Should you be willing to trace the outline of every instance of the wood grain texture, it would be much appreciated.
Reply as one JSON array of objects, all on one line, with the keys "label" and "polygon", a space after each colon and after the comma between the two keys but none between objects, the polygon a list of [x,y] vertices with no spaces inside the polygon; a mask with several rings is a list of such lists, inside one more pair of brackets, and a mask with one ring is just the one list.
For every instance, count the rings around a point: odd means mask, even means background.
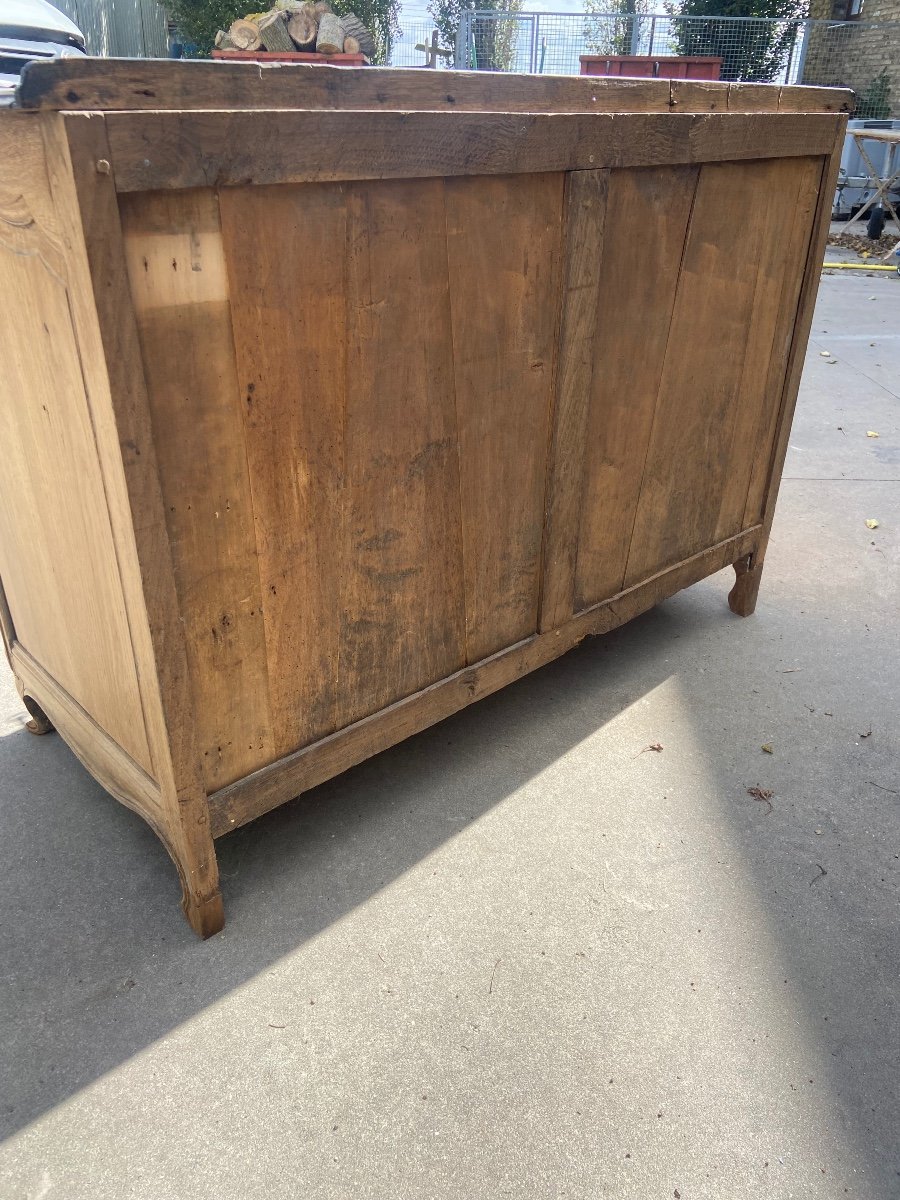
[{"label": "wood grain texture", "polygon": [[343,557],[339,608],[342,620],[339,673],[339,726],[352,722],[450,673],[465,663],[465,648],[458,436],[454,398],[454,369],[446,245],[441,235],[445,220],[443,183],[426,179],[348,188],[347,333]]},{"label": "wood grain texture", "polygon": [[567,175],[564,222],[565,256],[563,268],[561,313],[555,369],[550,458],[548,467],[540,630],[550,630],[570,618],[574,610],[576,566],[578,551],[579,515],[583,492],[585,442],[594,365],[609,177],[608,171],[573,172]]},{"label": "wood grain texture", "polygon": [[247,462],[243,443],[242,402],[235,371],[230,308],[217,200],[212,191],[132,197],[121,205],[126,262],[140,338],[162,490],[182,617],[185,624],[197,729],[206,786],[210,791],[247,773],[273,757],[264,624]]},{"label": "wood grain texture", "polygon": [[814,310],[819,278],[820,265],[823,260],[830,222],[830,207],[839,171],[842,143],[839,139],[832,153],[823,164],[802,284],[785,377],[774,448],[768,467],[768,478],[763,509],[763,526],[767,533],[771,528],[790,432]]},{"label": "wood grain texture", "polygon": [[189,922],[200,936],[210,936],[222,928],[224,917],[196,737],[184,629],[179,610],[137,327],[129,287],[117,199],[110,175],[96,169],[97,162],[108,162],[110,154],[103,117],[87,115],[66,121],[51,117],[44,129],[47,159],[58,211],[64,218],[72,257],[86,283],[73,307],[92,398],[94,423],[105,474],[107,499],[114,528],[132,624],[133,644],[164,817],[157,828],[176,864],[182,885],[182,907]]},{"label": "wood grain texture", "polygon": [[784,276],[772,356],[766,381],[767,403],[763,406],[758,423],[748,441],[754,452],[748,458],[747,485],[745,489],[742,518],[744,525],[764,521],[766,501],[770,486],[770,477],[780,431],[793,414],[793,401],[790,402],[790,417],[785,412],[787,382],[798,320],[801,316],[801,299],[807,277],[806,262],[812,245],[818,238],[817,221],[823,170],[822,160],[812,160],[801,179],[786,252],[794,268]]},{"label": "wood grain texture", "polygon": [[[736,564],[737,579],[728,599],[732,611],[741,616],[751,615],[755,609],[781,478],[814,310],[820,269],[829,230],[832,201],[840,167],[842,144],[840,140],[822,166],[807,254],[779,407],[773,436],[762,439],[754,464],[745,515],[762,507],[762,533],[757,546],[744,564]],[[765,477],[765,489],[759,493],[760,477]]]},{"label": "wood grain texture", "polygon": [[660,601],[752,552],[762,532],[758,526],[709,549],[583,612],[560,628],[530,637],[391,706],[212,795],[209,801],[214,837],[221,836],[383,750],[415,734],[561,656],[586,637],[608,632],[655,606]]},{"label": "wood grain texture", "polygon": [[[641,80],[517,75],[494,72],[415,72],[385,68],[354,69],[301,64],[275,68],[248,63],[65,58],[51,63],[27,64],[17,94],[17,104],[32,109],[97,110],[186,109],[323,108],[527,112],[554,111],[585,112],[669,111],[675,101],[680,111],[691,111],[689,81]],[[722,112],[740,102],[768,104],[768,92],[779,97],[779,107],[794,111],[852,111],[853,93],[845,89],[753,85],[762,91],[747,92],[747,86],[718,82],[698,93],[702,106],[695,111],[709,111],[710,97],[718,97]]]},{"label": "wood grain texture", "polygon": [[[79,167],[91,162],[86,174],[74,164],[67,135],[77,133],[74,125],[68,125],[58,115],[48,114],[41,119],[45,159],[54,205],[66,245],[70,277],[78,283],[69,290],[70,308],[77,342],[120,577],[154,778],[161,783],[171,775],[170,739],[161,702],[159,671],[155,658],[123,455],[134,461],[142,476],[156,480],[152,445],[144,444],[144,458],[139,457],[141,440],[134,420],[128,428],[120,426],[114,392],[120,409],[135,415],[144,380],[128,355],[129,339],[121,333],[115,339],[116,350],[107,361],[100,320],[92,271],[95,264],[104,271],[121,245],[116,198],[108,176],[98,188],[97,172],[88,156],[93,148],[103,155],[109,154],[102,117],[84,117],[80,124],[78,144],[91,148],[78,156]],[[102,294],[104,304],[114,311],[118,300],[117,284],[108,276]],[[165,577],[157,559],[152,586],[160,588]],[[100,242],[92,240],[98,229],[104,229]],[[127,322],[127,307],[121,321]]]},{"label": "wood grain texture", "polygon": [[609,231],[627,230],[640,212],[640,237],[607,236],[600,271],[600,301],[593,342],[594,363],[584,453],[583,491],[579,498],[576,585],[576,608],[582,609],[622,589],[666,350],[686,235],[698,177],[696,166],[615,172],[610,176],[607,222]]},{"label": "wood grain texture", "polygon": [[42,122],[34,118],[0,122],[0,158],[17,165],[0,186],[0,359],[7,402],[0,406],[4,485],[0,492],[0,570],[16,635],[25,648],[147,772],[153,772],[119,568],[73,316],[73,292],[84,284],[71,270],[64,232],[54,204],[45,158]]},{"label": "wood grain texture", "polygon": [[[697,552],[714,539],[731,471],[743,468],[744,447],[734,448],[735,432],[742,422],[755,420],[762,399],[758,383],[771,354],[773,292],[777,292],[782,264],[766,251],[781,235],[770,227],[769,204],[794,205],[805,162],[794,163],[786,173],[779,174],[780,164],[770,161],[759,163],[706,164],[701,170],[692,211],[625,576],[626,585]],[[727,205],[736,193],[745,198],[747,220],[735,223]],[[748,386],[742,397],[741,388],[754,328],[756,363],[749,364]],[[741,412],[741,402],[753,409],[750,417]],[[691,336],[703,328],[703,338]]]},{"label": "wood grain texture", "polygon": [[856,107],[856,94],[850,90],[838,88],[820,88],[802,85],[785,85],[779,88],[779,112],[809,112],[826,111],[852,116]]},{"label": "wood grain texture", "polygon": [[113,113],[107,117],[114,175],[118,191],[345,180],[526,173],[742,160],[831,153],[841,118],[830,114],[771,114],[764,123],[752,115],[731,113],[685,114],[531,114],[411,112],[371,112],[363,123],[354,112],[272,111],[268,112],[193,112]]},{"label": "wood grain texture", "polygon": [[[21,259],[26,298],[21,314],[33,342],[44,317],[55,336],[67,318],[88,423],[65,419],[88,446],[107,534],[97,553],[98,571],[116,581],[135,706],[130,721],[146,738],[142,762],[21,645],[21,584],[13,579],[1,622],[24,692],[51,714],[97,776],[155,825],[178,863],[189,919],[205,935],[222,924],[212,832],[218,835],[554,658],[585,635],[609,629],[730,561],[740,567],[731,607],[747,614],[755,601],[812,305],[836,160],[819,169],[842,135],[843,117],[804,111],[816,98],[734,87],[689,93],[671,80],[635,94],[634,106],[665,101],[674,112],[601,113],[593,107],[617,94],[589,79],[564,85],[590,112],[401,111],[402,90],[450,85],[414,72],[372,112],[289,111],[0,114],[0,129],[42,131],[28,153],[44,176],[44,215],[14,196],[4,210],[0,255]],[[52,277],[56,306],[26,297],[35,268]],[[35,558],[42,571],[62,553],[41,532]],[[501,96],[507,82],[472,82],[467,98]],[[37,369],[63,373],[58,335]],[[113,66],[110,78],[137,80],[152,66]],[[62,639],[76,671],[95,653]],[[79,497],[82,480],[60,474],[65,494]],[[373,81],[335,85],[360,98]],[[12,350],[16,372],[26,361],[24,336]],[[0,518],[16,494],[0,481]],[[328,104],[325,74],[309,85]]]},{"label": "wood grain texture", "polygon": [[10,659],[13,645],[16,641],[15,628],[8,602],[2,582],[2,577],[0,577],[0,636],[8,660]]},{"label": "wood grain texture", "polygon": [[472,663],[536,631],[540,583],[542,531],[562,247],[563,175],[541,175],[525,180],[513,177],[446,180],[447,235],[459,443],[465,576],[467,661]]},{"label": "wood grain texture", "polygon": [[855,102],[854,94],[847,89],[753,83],[727,83],[697,80],[671,80],[671,109],[678,112],[787,113],[804,113],[825,112],[853,114]]},{"label": "wood grain texture", "polygon": [[25,695],[36,700],[53,725],[89,772],[112,796],[145,818],[156,829],[165,824],[160,787],[108,732],[101,727],[61,685],[20,643],[12,649],[10,661]]},{"label": "wood grain texture", "polygon": [[[464,617],[458,465],[446,249],[444,239],[443,184],[439,181],[397,182],[359,186],[323,185],[286,189],[237,189],[222,196],[239,368],[244,389],[244,418],[263,587],[272,717],[277,747],[293,749],[456,670],[464,661]],[[241,234],[251,227],[258,235],[249,246]]]},{"label": "wood grain texture", "polygon": [[742,372],[734,404],[730,444],[726,450],[728,463],[720,500],[714,536],[718,541],[759,520],[762,515],[747,501],[754,462],[773,446],[773,429],[778,418],[792,332],[795,322],[822,168],[821,158],[786,160],[760,166],[760,174],[768,177],[771,200],[786,217],[763,235],[755,271],[755,289],[750,320],[746,330]]},{"label": "wood grain texture", "polygon": [[340,584],[342,565],[346,359],[346,274],[347,210],[345,194],[337,184],[301,188],[228,189],[221,192],[220,205],[243,418],[243,431],[252,497],[264,626],[274,753],[283,754],[334,729],[338,718],[338,665],[340,642]]}]

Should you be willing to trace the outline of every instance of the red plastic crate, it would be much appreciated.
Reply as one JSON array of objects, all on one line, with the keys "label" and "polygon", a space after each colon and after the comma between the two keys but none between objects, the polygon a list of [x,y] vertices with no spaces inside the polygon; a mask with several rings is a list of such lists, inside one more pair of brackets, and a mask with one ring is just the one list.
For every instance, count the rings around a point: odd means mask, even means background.
[{"label": "red plastic crate", "polygon": [[342,53],[327,55],[311,52],[271,52],[260,50],[246,51],[212,50],[212,58],[235,61],[288,62],[314,63],[350,66],[358,66],[369,65],[369,60],[362,53]]},{"label": "red plastic crate", "polygon": [[582,55],[580,59],[580,75],[603,76],[617,76],[719,80],[722,60],[717,57],[682,56],[628,56]]}]

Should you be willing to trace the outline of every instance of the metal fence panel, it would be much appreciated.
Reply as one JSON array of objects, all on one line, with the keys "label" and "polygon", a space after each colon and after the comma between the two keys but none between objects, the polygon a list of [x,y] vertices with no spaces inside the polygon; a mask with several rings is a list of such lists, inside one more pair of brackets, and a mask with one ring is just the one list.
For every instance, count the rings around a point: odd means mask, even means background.
[{"label": "metal fence panel", "polygon": [[429,44],[434,27],[433,21],[425,20],[407,20],[401,16],[401,33],[393,42],[389,59],[389,65],[395,67],[423,67],[427,59],[425,53],[415,49],[417,44]]},{"label": "metal fence panel", "polygon": [[90,54],[121,57],[166,57],[168,53],[167,20],[165,10],[157,0],[54,0],[56,6],[72,19],[85,35],[87,49]]},{"label": "metal fence panel", "polygon": [[456,49],[456,65],[461,68],[563,74],[579,74],[580,56],[588,54],[660,56],[683,55],[721,58],[721,78],[733,81],[816,84],[851,87],[857,92],[866,116],[900,115],[900,22],[799,20],[729,17],[687,17],[669,14],[506,13],[494,10],[463,9]]}]

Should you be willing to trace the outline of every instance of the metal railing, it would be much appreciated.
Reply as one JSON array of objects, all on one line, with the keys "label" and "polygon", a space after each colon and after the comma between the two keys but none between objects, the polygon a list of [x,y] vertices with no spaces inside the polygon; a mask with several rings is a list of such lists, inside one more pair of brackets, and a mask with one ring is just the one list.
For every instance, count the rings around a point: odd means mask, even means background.
[{"label": "metal railing", "polygon": [[157,0],[53,0],[56,6],[72,19],[85,36],[88,53],[96,55],[131,57],[166,57],[168,50],[167,19],[165,10]]},{"label": "metal railing", "polygon": [[463,9],[457,38],[455,63],[460,68],[559,74],[579,74],[581,54],[720,57],[722,80],[850,86],[864,99],[868,93],[873,116],[889,116],[900,109],[900,22],[797,20],[727,17],[686,17],[667,14],[575,13],[565,14]]}]

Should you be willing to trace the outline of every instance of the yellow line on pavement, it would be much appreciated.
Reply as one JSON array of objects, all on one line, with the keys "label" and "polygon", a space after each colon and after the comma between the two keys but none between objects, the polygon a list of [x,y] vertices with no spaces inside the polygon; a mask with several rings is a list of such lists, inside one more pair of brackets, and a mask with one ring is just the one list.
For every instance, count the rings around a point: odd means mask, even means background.
[{"label": "yellow line on pavement", "polygon": [[861,264],[849,263],[825,262],[822,269],[854,269],[870,271],[896,271],[897,267],[890,265]]}]

